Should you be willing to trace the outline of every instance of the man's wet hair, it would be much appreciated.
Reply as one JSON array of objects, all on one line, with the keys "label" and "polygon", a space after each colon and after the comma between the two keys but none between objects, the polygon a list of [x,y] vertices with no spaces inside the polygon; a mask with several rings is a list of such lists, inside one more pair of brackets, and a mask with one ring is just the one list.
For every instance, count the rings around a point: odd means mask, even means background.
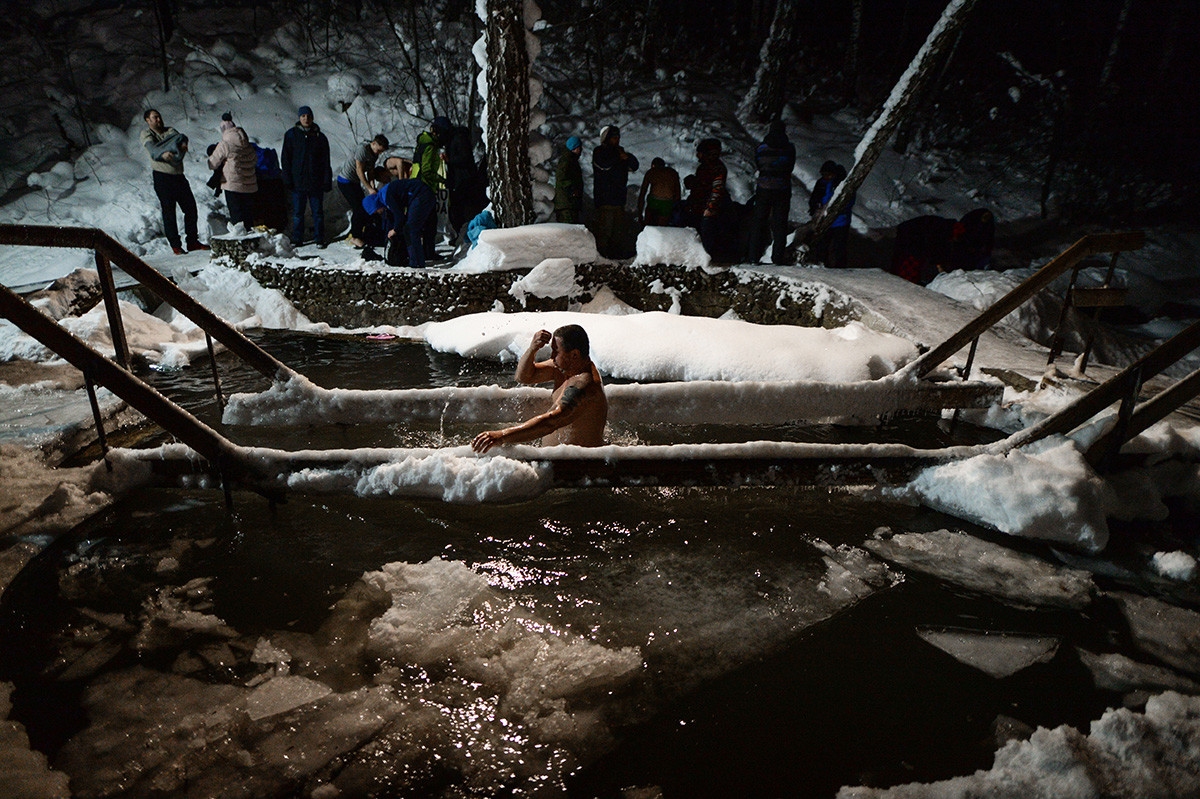
[{"label": "man's wet hair", "polygon": [[573,324],[560,327],[553,332],[553,336],[559,339],[564,351],[578,350],[584,359],[589,358],[589,342],[587,334],[581,326]]},{"label": "man's wet hair", "polygon": [[660,157],[656,157],[652,160],[651,165],[653,167],[665,167],[666,165],[665,161]]},{"label": "man's wet hair", "polygon": [[390,143],[386,136],[382,134],[378,134],[373,138],[373,142],[381,146],[386,150],[390,147]]},{"label": "man's wet hair", "polygon": [[157,113],[157,109],[153,108],[148,108],[144,111],[143,118],[144,120],[148,120],[149,115],[153,113]]}]

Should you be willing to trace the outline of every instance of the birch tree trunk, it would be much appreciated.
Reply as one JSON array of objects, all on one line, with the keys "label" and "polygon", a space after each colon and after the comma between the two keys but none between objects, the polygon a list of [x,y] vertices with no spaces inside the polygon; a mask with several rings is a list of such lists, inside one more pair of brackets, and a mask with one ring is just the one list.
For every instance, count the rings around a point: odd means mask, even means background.
[{"label": "birch tree trunk", "polygon": [[[819,237],[828,231],[832,223],[844,208],[850,195],[856,192],[870,172],[892,133],[913,109],[913,102],[939,62],[939,56],[953,41],[974,6],[975,0],[951,0],[924,43],[894,87],[878,117],[856,148],[854,164],[845,180],[840,183],[824,212],[813,227],[811,238]],[[807,254],[801,249],[801,257]]]},{"label": "birch tree trunk", "polygon": [[524,0],[487,0],[487,66],[486,71],[489,192],[497,225],[504,228],[529,224],[533,220],[529,138],[530,108],[529,63],[524,24]]},{"label": "birch tree trunk", "polygon": [[799,0],[779,0],[769,33],[760,52],[760,61],[753,86],[739,108],[739,113],[745,120],[762,122],[769,121],[779,115],[784,101],[784,89],[792,54],[800,6]]}]

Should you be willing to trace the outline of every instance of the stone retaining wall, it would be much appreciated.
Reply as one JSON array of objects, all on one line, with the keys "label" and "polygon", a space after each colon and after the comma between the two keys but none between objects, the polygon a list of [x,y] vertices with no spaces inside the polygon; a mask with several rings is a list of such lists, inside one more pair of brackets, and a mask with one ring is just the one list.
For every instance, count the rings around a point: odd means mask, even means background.
[{"label": "stone retaining wall", "polygon": [[669,310],[676,305],[683,315],[718,317],[732,310],[740,318],[757,323],[836,327],[862,316],[851,299],[820,284],[788,276],[737,268],[710,269],[678,266],[635,266],[620,264],[584,264],[574,267],[581,293],[575,298],[527,298],[524,305],[508,291],[527,271],[464,274],[444,270],[373,267],[366,270],[307,266],[229,252],[229,260],[255,277],[263,286],[280,290],[306,317],[336,326],[411,325],[496,309],[498,301],[505,311],[536,310],[567,310],[570,304],[589,301],[601,286],[606,286],[622,301],[642,311]]}]

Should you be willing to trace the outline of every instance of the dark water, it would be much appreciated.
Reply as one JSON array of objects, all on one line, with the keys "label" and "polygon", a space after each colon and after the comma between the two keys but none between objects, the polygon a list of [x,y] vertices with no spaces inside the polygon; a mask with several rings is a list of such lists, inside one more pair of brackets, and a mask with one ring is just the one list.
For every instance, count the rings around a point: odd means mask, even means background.
[{"label": "dark water", "polygon": [[[1069,644],[1096,648],[1111,637],[1112,625],[1103,616],[1014,610],[982,597],[966,596],[917,575],[852,605],[832,602],[826,592],[827,568],[814,541],[859,546],[880,524],[911,532],[964,526],[938,513],[837,491],[739,488],[735,489],[578,489],[499,506],[454,506],[436,502],[297,496],[274,508],[255,495],[237,493],[232,516],[217,491],[139,491],[46,550],[6,593],[0,606],[0,677],[17,682],[14,715],[26,725],[35,744],[52,755],[87,723],[79,698],[86,682],[48,679],[82,608],[132,618],[157,586],[210,577],[213,612],[248,640],[277,631],[313,632],[359,575],[397,561],[418,564],[437,558],[464,564],[539,618],[607,650],[638,646],[645,665],[633,685],[595,700],[614,734],[610,745],[580,751],[559,792],[575,797],[617,797],[624,788],[658,786],[666,797],[832,796],[843,784],[885,785],[955,776],[991,765],[992,725],[1001,714],[1034,726],[1082,725],[1114,703],[1114,695],[1095,692]],[[420,344],[264,334],[262,344],[324,386],[409,387],[511,382],[506,368],[435,354]],[[914,632],[921,624],[1049,634],[1064,638],[1055,658],[1003,680],[992,679],[921,641]],[[800,440],[898,440],[929,445],[952,440],[935,421],[909,420],[879,429],[785,426],[766,431]],[[290,446],[334,442],[410,440],[411,430],[351,431],[335,427],[298,430],[226,429],[235,442]],[[212,424],[219,425],[206,363],[179,372],[153,374],[157,386]],[[139,654],[126,645],[99,674],[142,664],[168,670],[176,649]],[[759,430],[723,428],[630,430],[640,441],[675,435],[764,437]],[[257,376],[221,358],[226,391],[263,388]],[[393,786],[389,795],[442,795],[426,785]],[[984,439],[992,434],[961,427],[956,441]],[[509,784],[471,795],[521,795]],[[180,568],[164,575],[158,567],[172,552]]]}]

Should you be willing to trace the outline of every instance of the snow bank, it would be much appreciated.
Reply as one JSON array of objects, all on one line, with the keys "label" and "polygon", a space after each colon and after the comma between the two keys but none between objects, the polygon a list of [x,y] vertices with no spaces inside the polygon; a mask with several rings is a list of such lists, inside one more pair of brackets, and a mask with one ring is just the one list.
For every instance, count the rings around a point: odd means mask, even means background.
[{"label": "snow bank", "polygon": [[509,294],[515,297],[524,307],[527,296],[546,298],[575,297],[583,288],[577,283],[573,260],[569,258],[551,258],[542,262],[526,275],[514,282],[509,290]]},{"label": "snow bank", "polygon": [[436,350],[456,353],[464,357],[516,361],[539,328],[552,330],[567,324],[580,324],[589,334],[592,360],[603,374],[619,378],[645,381],[696,380],[752,381],[810,380],[828,382],[850,382],[876,379],[892,373],[916,357],[916,347],[901,338],[873,331],[856,322],[833,330],[782,325],[760,325],[738,320],[684,317],[658,312],[622,316],[594,315],[571,312],[503,314],[495,313],[474,314],[427,326],[426,341]]},{"label": "snow bank", "polygon": [[503,229],[492,229],[483,231],[476,246],[472,248],[464,259],[448,271],[474,273],[522,269],[531,269],[546,259],[567,257],[577,263],[604,262],[597,251],[593,235],[584,226],[558,223],[544,223]]},{"label": "snow bank", "polygon": [[637,237],[634,265],[678,265],[708,267],[711,263],[711,257],[704,248],[696,231],[690,228],[646,226]]},{"label": "snow bank", "polygon": [[1065,725],[1052,730],[1039,728],[1028,741],[1010,741],[996,755],[991,770],[925,785],[916,783],[886,789],[842,787],[837,799],[966,799],[985,795],[997,799],[1040,797],[1059,799],[1092,799],[1100,795],[1115,797],[1156,796],[1195,796],[1200,790],[1200,774],[1193,765],[1200,760],[1200,698],[1167,692],[1148,700],[1144,715],[1125,709],[1109,710],[1093,723],[1087,736]]},{"label": "snow bank", "polygon": [[1002,455],[985,454],[927,469],[910,483],[906,491],[927,506],[1012,535],[1070,544],[1091,551],[1102,550],[1108,541],[1107,512],[1116,505],[1114,492],[1090,467],[1074,442],[1057,437],[1047,440],[1046,445],[1033,455],[1017,449]]}]

